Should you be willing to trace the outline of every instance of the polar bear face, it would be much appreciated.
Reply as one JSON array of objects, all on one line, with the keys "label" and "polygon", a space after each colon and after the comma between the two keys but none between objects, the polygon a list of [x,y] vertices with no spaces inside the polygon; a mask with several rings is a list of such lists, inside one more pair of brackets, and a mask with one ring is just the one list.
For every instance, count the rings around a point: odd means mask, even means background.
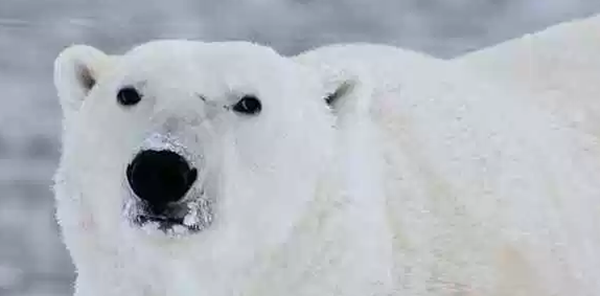
[{"label": "polar bear face", "polygon": [[248,249],[259,248],[258,244],[269,244],[286,235],[316,190],[330,154],[332,144],[333,118],[324,99],[323,88],[316,74],[267,48],[247,43],[205,43],[186,41],[157,41],[142,45],[121,56],[110,56],[88,46],[74,46],[65,50],[56,61],[55,80],[64,113],[63,150],[60,166],[56,174],[56,192],[58,215],[67,243],[71,250],[87,236],[97,244],[111,247],[138,239],[177,243],[202,240],[207,248],[244,243]]}]

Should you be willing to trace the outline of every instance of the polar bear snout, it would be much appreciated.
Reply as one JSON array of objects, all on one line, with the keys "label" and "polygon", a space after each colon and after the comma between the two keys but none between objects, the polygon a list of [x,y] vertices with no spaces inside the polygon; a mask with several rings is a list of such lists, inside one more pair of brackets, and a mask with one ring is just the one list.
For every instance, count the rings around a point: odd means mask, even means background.
[{"label": "polar bear snout", "polygon": [[128,183],[135,195],[143,201],[152,212],[158,213],[163,212],[167,205],[179,201],[183,198],[193,185],[197,178],[197,169],[191,166],[184,157],[175,152],[164,150],[144,150],[137,154],[128,166],[126,174]]},{"label": "polar bear snout", "polygon": [[153,133],[138,146],[133,149],[130,159],[123,171],[123,189],[127,191],[123,200],[123,216],[136,228],[141,228],[147,230],[159,230],[164,234],[186,235],[199,232],[210,226],[213,220],[213,206],[216,194],[212,191],[206,189],[212,187],[207,185],[209,178],[204,155],[196,151],[191,152],[187,145],[183,144],[181,139],[171,134]]}]

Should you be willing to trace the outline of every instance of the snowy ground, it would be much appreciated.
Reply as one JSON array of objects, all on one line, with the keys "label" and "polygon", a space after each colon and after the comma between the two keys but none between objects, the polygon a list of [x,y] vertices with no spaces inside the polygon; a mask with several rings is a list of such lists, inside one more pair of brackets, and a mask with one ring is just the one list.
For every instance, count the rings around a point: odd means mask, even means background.
[{"label": "snowy ground", "polygon": [[189,38],[209,40],[248,39],[271,45],[283,53],[290,54],[318,45],[336,42],[364,41],[388,43],[428,52],[441,57],[451,57],[560,22],[600,12],[600,2],[591,0],[493,0],[477,1],[459,0],[384,0],[370,1],[348,0],[315,1],[311,0],[271,0],[221,1],[144,1],[143,5],[124,4],[115,0],[101,1],[66,0],[44,1],[22,0],[0,0],[0,146],[0,295],[69,295],[73,276],[72,267],[59,239],[52,211],[52,198],[49,189],[51,176],[58,157],[59,111],[51,81],[52,62],[59,50],[70,43],[88,43],[113,52],[123,51],[134,44],[156,38]]}]

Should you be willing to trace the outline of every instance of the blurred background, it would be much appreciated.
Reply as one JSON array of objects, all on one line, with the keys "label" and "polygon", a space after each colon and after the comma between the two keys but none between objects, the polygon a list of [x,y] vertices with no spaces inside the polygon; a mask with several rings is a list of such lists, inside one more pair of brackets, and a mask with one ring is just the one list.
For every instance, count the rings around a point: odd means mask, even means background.
[{"label": "blurred background", "polygon": [[195,0],[175,1],[147,0],[139,3],[111,0],[100,1],[80,0],[0,0],[0,296],[25,295],[71,295],[74,276],[72,264],[60,240],[53,214],[53,201],[50,189],[52,175],[59,156],[60,111],[52,83],[53,60],[61,49],[73,43],[87,43],[111,53],[123,52],[135,44],[158,38],[187,38],[209,40],[246,39],[269,45],[284,54],[294,54],[312,47],[331,43],[364,41],[391,44],[426,52],[441,57],[448,58],[544,28],[556,23],[592,15],[600,11],[600,1],[594,0],[331,0],[324,1],[306,0]]}]

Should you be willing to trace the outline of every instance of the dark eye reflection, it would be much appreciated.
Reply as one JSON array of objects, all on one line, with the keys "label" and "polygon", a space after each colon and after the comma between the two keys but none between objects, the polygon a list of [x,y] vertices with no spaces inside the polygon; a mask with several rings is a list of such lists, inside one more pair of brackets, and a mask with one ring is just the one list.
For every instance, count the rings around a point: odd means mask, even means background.
[{"label": "dark eye reflection", "polygon": [[232,105],[222,105],[217,102],[208,100],[203,96],[197,93],[197,97],[205,103],[206,105],[214,107],[221,107],[227,110],[232,110],[238,114],[251,115],[256,115],[260,113],[262,109],[262,104],[260,100],[256,96],[252,95],[245,95],[240,98],[237,102]]},{"label": "dark eye reflection", "polygon": [[259,114],[262,109],[262,105],[260,100],[256,97],[252,95],[244,95],[238,102],[233,105],[232,110],[238,113],[249,115],[255,115]]},{"label": "dark eye reflection", "polygon": [[141,101],[141,97],[140,93],[133,87],[129,86],[127,87],[121,88],[117,94],[117,99],[118,103],[124,106],[131,106],[135,105]]}]

